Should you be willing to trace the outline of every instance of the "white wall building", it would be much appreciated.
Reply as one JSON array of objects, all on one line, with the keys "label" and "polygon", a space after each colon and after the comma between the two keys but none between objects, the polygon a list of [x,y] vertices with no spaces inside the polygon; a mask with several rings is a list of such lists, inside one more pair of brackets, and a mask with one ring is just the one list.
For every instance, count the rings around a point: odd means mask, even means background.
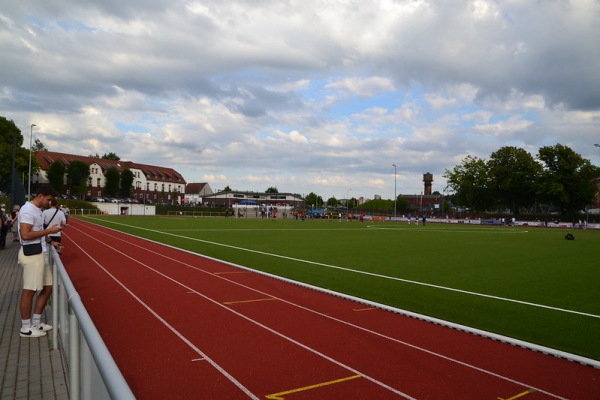
[{"label": "white wall building", "polygon": [[[34,154],[41,169],[32,180],[34,184],[48,183],[48,171],[53,162],[60,162],[67,168],[75,160],[83,162],[89,166],[90,174],[88,180],[87,190],[85,196],[89,198],[105,197],[106,172],[111,168],[115,168],[120,172],[128,169],[134,174],[130,196],[133,201],[141,203],[152,203],[181,204],[184,198],[186,182],[182,175],[171,168],[135,163],[130,161],[118,161],[46,151],[38,151]],[[66,185],[66,173],[64,179]]]}]

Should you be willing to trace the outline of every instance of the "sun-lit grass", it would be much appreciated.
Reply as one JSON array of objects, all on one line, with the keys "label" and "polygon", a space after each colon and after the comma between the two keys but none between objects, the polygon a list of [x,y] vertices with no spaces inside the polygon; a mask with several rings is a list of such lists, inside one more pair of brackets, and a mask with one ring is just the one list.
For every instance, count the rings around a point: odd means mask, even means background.
[{"label": "sun-lit grass", "polygon": [[597,292],[600,275],[598,259],[600,232],[579,230],[570,230],[576,237],[575,241],[564,240],[565,230],[533,228],[489,227],[466,225],[427,224],[418,226],[385,222],[345,222],[318,220],[301,222],[292,220],[156,217],[100,217],[86,220],[213,257],[311,284],[393,306],[600,360],[600,297]]}]

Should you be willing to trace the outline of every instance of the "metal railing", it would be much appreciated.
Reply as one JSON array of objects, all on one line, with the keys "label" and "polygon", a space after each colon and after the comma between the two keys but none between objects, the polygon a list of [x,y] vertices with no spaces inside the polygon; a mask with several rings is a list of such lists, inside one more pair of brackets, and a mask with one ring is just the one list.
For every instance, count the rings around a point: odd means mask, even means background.
[{"label": "metal railing", "polygon": [[179,216],[194,217],[221,217],[225,216],[225,211],[187,211],[184,210],[180,211],[168,211],[166,216],[175,217]]},{"label": "metal railing", "polygon": [[67,368],[69,392],[69,400],[90,399],[136,399],[107,348],[82,302],[55,249],[49,245],[49,258],[53,271],[52,314],[53,326],[52,336],[53,350],[58,350],[60,342]]}]

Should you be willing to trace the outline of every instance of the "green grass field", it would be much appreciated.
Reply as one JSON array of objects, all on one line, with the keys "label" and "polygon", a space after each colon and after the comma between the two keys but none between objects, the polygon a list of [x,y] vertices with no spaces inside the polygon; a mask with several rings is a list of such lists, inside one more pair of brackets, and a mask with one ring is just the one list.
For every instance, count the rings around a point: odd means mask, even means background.
[{"label": "green grass field", "polygon": [[[421,226],[384,222],[345,222],[318,220],[301,222],[293,220],[227,219],[164,217],[98,217],[85,220],[202,254],[373,301],[587,357],[600,360],[600,264],[598,260],[600,239],[600,232],[595,231],[435,224]],[[576,235],[576,241],[566,241],[563,236],[570,231]]]}]

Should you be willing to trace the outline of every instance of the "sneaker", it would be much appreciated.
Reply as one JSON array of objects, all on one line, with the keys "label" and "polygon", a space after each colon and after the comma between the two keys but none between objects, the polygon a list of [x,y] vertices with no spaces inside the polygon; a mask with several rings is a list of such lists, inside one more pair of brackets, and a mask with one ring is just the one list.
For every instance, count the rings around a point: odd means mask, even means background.
[{"label": "sneaker", "polygon": [[26,330],[21,329],[19,333],[21,337],[38,337],[45,336],[46,332],[42,330],[38,329],[37,330],[34,326],[29,328],[24,329]]},{"label": "sneaker", "polygon": [[42,322],[42,323],[35,325],[32,326],[32,328],[40,330],[44,332],[46,332],[51,330],[54,328],[50,325],[46,324]]}]

